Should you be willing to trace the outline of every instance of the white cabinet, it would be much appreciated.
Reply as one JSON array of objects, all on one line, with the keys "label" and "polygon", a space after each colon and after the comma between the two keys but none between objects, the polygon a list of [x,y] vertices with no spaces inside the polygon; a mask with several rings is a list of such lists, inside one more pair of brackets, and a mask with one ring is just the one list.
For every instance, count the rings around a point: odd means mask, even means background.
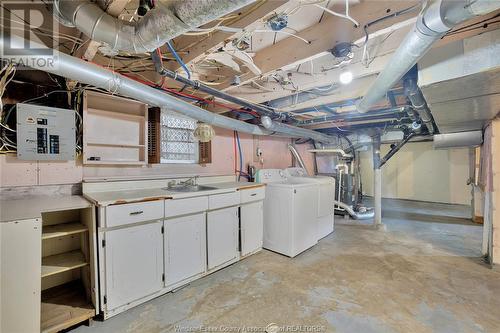
[{"label": "white cabinet", "polygon": [[208,265],[208,270],[210,270],[221,266],[226,263],[230,262],[238,257],[238,211],[237,206],[223,209],[207,212],[207,233]]},{"label": "white cabinet", "polygon": [[11,333],[40,332],[40,307],[41,287],[40,283],[41,269],[41,219],[28,220],[0,223],[0,332]]},{"label": "white cabinet", "polygon": [[180,284],[184,281],[201,274],[205,273],[206,269],[206,223],[205,225],[206,216],[205,212],[197,214],[175,218],[164,221],[165,231],[165,251],[164,255],[165,261],[165,286],[172,286]]},{"label": "white cabinet", "polygon": [[256,201],[258,202],[249,203],[241,205],[240,211],[241,235],[241,255],[244,256],[248,255],[262,248],[263,242],[263,201]]},{"label": "white cabinet", "polygon": [[163,247],[162,220],[151,223],[133,226],[106,232],[104,237],[105,275],[105,295],[103,295],[105,306],[109,311],[159,291],[163,286]]}]

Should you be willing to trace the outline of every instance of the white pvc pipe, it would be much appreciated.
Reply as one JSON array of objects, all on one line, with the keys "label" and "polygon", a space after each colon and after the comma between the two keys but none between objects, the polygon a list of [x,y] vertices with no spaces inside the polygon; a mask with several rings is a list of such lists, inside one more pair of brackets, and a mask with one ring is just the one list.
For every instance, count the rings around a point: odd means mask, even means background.
[{"label": "white pvc pipe", "polygon": [[382,223],[382,192],[381,181],[382,183],[381,176],[381,170],[381,168],[374,169],[374,209],[375,213],[374,217],[374,224],[377,225],[381,225]]}]

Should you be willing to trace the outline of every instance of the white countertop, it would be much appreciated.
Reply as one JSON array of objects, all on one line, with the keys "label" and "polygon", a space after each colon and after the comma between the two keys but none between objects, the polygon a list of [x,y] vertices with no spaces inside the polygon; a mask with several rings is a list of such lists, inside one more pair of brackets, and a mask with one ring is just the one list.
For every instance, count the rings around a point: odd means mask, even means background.
[{"label": "white countertop", "polygon": [[54,211],[59,211],[91,207],[91,203],[81,196],[73,195],[66,196],[35,196],[24,199],[8,200],[0,200],[0,222],[5,222],[29,219],[40,218],[42,213]]},{"label": "white countertop", "polygon": [[84,193],[84,197],[99,206],[106,206],[110,205],[153,200],[168,199],[176,199],[210,195],[231,192],[247,188],[266,186],[265,184],[242,182],[224,182],[225,183],[202,184],[206,186],[214,187],[216,189],[194,192],[181,192],[169,191],[161,188],[141,189],[137,189],[114,191],[92,192]]},{"label": "white countertop", "polygon": [[144,201],[159,199],[176,199],[231,192],[247,188],[266,186],[264,184],[241,182],[222,182],[224,183],[205,184],[203,185],[214,187],[217,189],[197,192],[176,192],[164,190],[160,188],[141,189],[85,193],[83,196],[74,195],[62,196],[33,196],[25,199],[5,200],[0,200],[0,223],[5,222],[39,218],[41,217],[42,213],[56,211],[87,208],[93,204],[104,206],[115,204]]}]

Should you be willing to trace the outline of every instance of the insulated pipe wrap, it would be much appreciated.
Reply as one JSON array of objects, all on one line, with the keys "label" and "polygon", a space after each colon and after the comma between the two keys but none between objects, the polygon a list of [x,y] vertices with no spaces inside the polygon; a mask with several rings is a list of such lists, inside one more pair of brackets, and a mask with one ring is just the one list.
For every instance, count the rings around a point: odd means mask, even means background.
[{"label": "insulated pipe wrap", "polygon": [[477,16],[486,14],[500,8],[500,1],[496,0],[430,0],[419,16],[415,25],[402,42],[382,72],[380,73],[363,98],[357,105],[358,112],[366,112],[375,104],[380,101],[395,84],[423,57],[436,41],[440,39],[445,33],[458,24]]},{"label": "insulated pipe wrap", "polygon": [[[108,91],[130,97],[151,105],[169,108],[194,119],[219,127],[256,135],[270,135],[276,133],[291,137],[321,139],[320,141],[328,141],[336,139],[326,135],[309,130],[278,123],[271,122],[273,130],[269,131],[261,127],[216,114],[198,107],[134,80],[96,65],[54,50],[54,66],[48,67],[42,67],[34,60],[33,68],[75,80],[82,83],[102,88]],[[25,40],[18,36],[4,36],[0,41],[0,50],[7,44],[18,50],[19,55],[10,57],[16,61],[20,61],[23,57],[31,57],[36,58],[41,57],[33,50],[46,48],[42,45],[31,40],[31,48],[23,48]]]},{"label": "insulated pipe wrap", "polygon": [[67,1],[63,0],[55,0],[55,12],[63,24],[76,27],[85,34],[95,40],[106,44],[110,48],[106,51],[111,54],[123,51],[137,53],[150,52],[163,45],[168,41],[192,29],[212,21],[251,3],[256,0],[190,0],[178,1],[158,0],[156,7],[147,12],[138,23],[132,24],[118,19],[105,12],[96,4],[86,0]]}]

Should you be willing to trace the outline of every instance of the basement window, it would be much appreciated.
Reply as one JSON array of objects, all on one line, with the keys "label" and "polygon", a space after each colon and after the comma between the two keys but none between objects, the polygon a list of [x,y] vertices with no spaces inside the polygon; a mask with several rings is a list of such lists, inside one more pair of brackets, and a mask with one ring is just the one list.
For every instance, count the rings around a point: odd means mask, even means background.
[{"label": "basement window", "polygon": [[161,127],[161,163],[198,163],[199,157],[199,145],[198,140],[194,137],[194,132],[197,127],[197,121],[193,119],[168,110],[163,110],[162,108],[160,121]]}]

